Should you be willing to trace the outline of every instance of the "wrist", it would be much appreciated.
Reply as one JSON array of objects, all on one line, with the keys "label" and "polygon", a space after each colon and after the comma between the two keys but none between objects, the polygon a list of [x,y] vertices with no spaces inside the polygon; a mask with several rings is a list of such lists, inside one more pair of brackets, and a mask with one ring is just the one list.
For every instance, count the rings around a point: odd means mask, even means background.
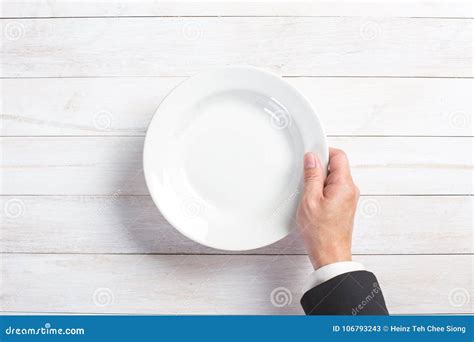
[{"label": "wrist", "polygon": [[329,253],[320,252],[316,254],[310,254],[310,260],[315,270],[327,265],[339,262],[352,261],[352,255],[350,251],[340,251],[335,253],[335,251],[332,251]]}]

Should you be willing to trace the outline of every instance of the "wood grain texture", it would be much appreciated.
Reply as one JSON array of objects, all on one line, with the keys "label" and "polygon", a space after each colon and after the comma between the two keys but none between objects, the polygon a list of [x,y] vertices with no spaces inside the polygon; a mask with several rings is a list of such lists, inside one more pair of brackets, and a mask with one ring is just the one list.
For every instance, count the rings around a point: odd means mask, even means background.
[{"label": "wood grain texture", "polygon": [[[472,103],[473,79],[393,78],[302,78],[285,78],[311,101],[325,127],[326,133],[330,135],[472,136]],[[0,116],[1,134],[5,136],[83,135],[144,135],[153,114],[164,97],[185,78],[173,77],[148,78],[119,78],[7,79],[0,80],[3,100]]]},{"label": "wood grain texture", "polygon": [[331,1],[317,0],[307,1],[260,1],[238,0],[203,1],[183,0],[174,1],[158,0],[134,1],[103,1],[89,0],[83,1],[57,0],[53,2],[46,0],[4,0],[0,13],[2,17],[77,17],[100,16],[290,16],[374,16],[397,17],[472,17],[472,3],[466,0],[450,0],[403,1],[381,0],[374,2],[357,0]]},{"label": "wood grain texture", "polygon": [[472,77],[472,20],[456,19],[367,18],[321,17],[250,18],[234,17],[188,17],[184,18],[89,18],[0,20],[0,28],[7,38],[1,41],[2,55],[2,77],[131,76],[187,76],[211,67],[233,64],[250,64],[267,68],[286,76],[421,76]]},{"label": "wood grain texture", "polygon": [[[382,286],[391,314],[473,314],[473,258],[473,254],[472,119],[472,1],[393,1],[363,2],[359,0],[313,1],[166,1],[160,0],[132,1],[6,0],[0,7],[0,20],[0,135],[11,137],[0,138],[0,312],[95,314],[303,314],[298,302],[311,268],[303,249],[296,233],[277,243],[247,255],[225,254],[199,245],[180,235],[164,220],[149,197],[142,174],[143,135],[155,109],[166,94],[185,77],[215,66],[243,63],[267,68],[285,77],[315,104],[329,135],[358,137],[330,137],[330,144],[348,150],[355,178],[362,190],[354,236],[354,252],[355,258],[376,274]],[[279,288],[292,300],[281,308],[272,304],[272,292]]]},{"label": "wood grain texture", "polygon": [[[164,219],[148,195],[136,197],[130,196],[1,196],[0,207],[4,209],[1,216],[0,245],[2,251],[10,253],[153,253],[202,254],[229,253],[202,246],[184,237]],[[353,254],[400,254],[473,253],[472,216],[473,196],[423,196],[407,197],[365,196],[360,199],[354,230]],[[248,252],[250,254],[306,254],[299,236],[295,229],[288,237],[270,246]]]},{"label": "wood grain texture", "polygon": [[[15,138],[0,138],[3,155],[0,166],[2,174],[1,195],[88,195],[148,195],[143,175],[142,164],[142,152],[144,139],[140,137],[49,137]],[[472,175],[473,171],[472,152],[473,138],[447,138],[352,137],[336,138],[329,138],[329,145],[341,148],[347,152],[352,166],[353,175],[363,194],[370,195],[379,195],[444,194],[459,195],[472,194]]]},{"label": "wood grain texture", "polygon": [[[114,313],[195,314],[303,314],[299,302],[302,287],[312,270],[306,256],[233,256],[95,255],[15,255],[5,254],[0,266],[2,275],[1,308],[6,311],[18,311]],[[473,256],[360,256],[356,258],[377,275],[391,314],[451,313],[455,314],[472,313],[473,293],[471,276],[466,270],[472,269]],[[287,297],[289,305],[280,307],[272,305],[272,291],[276,300],[274,290]]]}]

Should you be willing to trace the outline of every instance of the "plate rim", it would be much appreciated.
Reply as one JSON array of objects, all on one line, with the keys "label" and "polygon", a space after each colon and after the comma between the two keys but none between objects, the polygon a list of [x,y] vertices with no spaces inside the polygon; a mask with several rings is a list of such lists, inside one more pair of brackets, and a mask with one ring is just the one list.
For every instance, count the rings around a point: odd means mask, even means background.
[{"label": "plate rim", "polygon": [[235,252],[240,251],[248,251],[260,249],[274,244],[280,241],[289,235],[295,228],[288,229],[288,232],[278,239],[268,244],[262,246],[249,248],[224,248],[202,241],[198,240],[194,237],[189,236],[186,231],[180,228],[176,223],[172,217],[161,208],[151,190],[147,174],[146,160],[147,142],[150,128],[155,119],[159,117],[159,111],[163,104],[174,91],[185,83],[208,73],[213,73],[222,70],[236,69],[245,70],[250,70],[254,72],[264,73],[283,82],[287,86],[297,93],[305,103],[312,111],[319,123],[322,134],[322,148],[324,152],[326,161],[328,159],[329,149],[326,135],[324,127],[319,117],[317,110],[304,94],[282,76],[270,70],[252,65],[229,65],[227,66],[222,66],[207,68],[192,75],[184,79],[174,86],[162,99],[154,112],[146,130],[142,155],[143,171],[146,185],[150,196],[154,204],[161,214],[171,226],[181,234],[190,240],[206,247],[218,250]]}]

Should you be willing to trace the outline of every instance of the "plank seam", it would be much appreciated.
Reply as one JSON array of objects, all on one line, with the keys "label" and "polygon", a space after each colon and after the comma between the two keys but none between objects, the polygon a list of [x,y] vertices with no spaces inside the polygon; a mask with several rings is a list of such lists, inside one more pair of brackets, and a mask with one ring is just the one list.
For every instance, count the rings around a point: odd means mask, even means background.
[{"label": "plank seam", "polygon": [[412,19],[421,20],[425,19],[454,20],[472,20],[474,17],[465,16],[467,17],[437,16],[386,16],[382,15],[362,16],[353,16],[321,15],[122,15],[124,16],[117,15],[113,16],[59,16],[55,17],[51,16],[12,16],[0,17],[0,20],[31,20],[80,19],[129,19],[152,18],[173,18],[177,19],[186,18],[262,18],[370,18],[393,19]]},{"label": "plank seam", "polygon": [[[89,75],[81,76],[77,75],[61,76],[0,76],[0,80],[5,79],[5,80],[12,79],[91,79],[102,78],[106,79],[111,78],[188,78],[196,73],[191,74],[183,75],[126,75]],[[390,79],[412,79],[410,78],[419,79],[474,79],[474,76],[440,76],[406,75],[388,76],[390,75],[312,75],[279,75],[284,78],[368,78],[381,79],[385,78]]]}]

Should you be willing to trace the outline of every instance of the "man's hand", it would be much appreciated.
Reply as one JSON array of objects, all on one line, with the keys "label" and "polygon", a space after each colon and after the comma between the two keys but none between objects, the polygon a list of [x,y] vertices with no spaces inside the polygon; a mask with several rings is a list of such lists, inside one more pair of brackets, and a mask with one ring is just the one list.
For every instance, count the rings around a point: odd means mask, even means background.
[{"label": "man's hand", "polygon": [[329,166],[328,175],[326,179],[319,159],[312,153],[307,153],[304,158],[304,192],[297,213],[297,220],[311,261],[315,269],[336,262],[352,260],[351,246],[354,218],[360,191],[353,182],[347,157],[343,151],[331,148],[329,152]]}]

